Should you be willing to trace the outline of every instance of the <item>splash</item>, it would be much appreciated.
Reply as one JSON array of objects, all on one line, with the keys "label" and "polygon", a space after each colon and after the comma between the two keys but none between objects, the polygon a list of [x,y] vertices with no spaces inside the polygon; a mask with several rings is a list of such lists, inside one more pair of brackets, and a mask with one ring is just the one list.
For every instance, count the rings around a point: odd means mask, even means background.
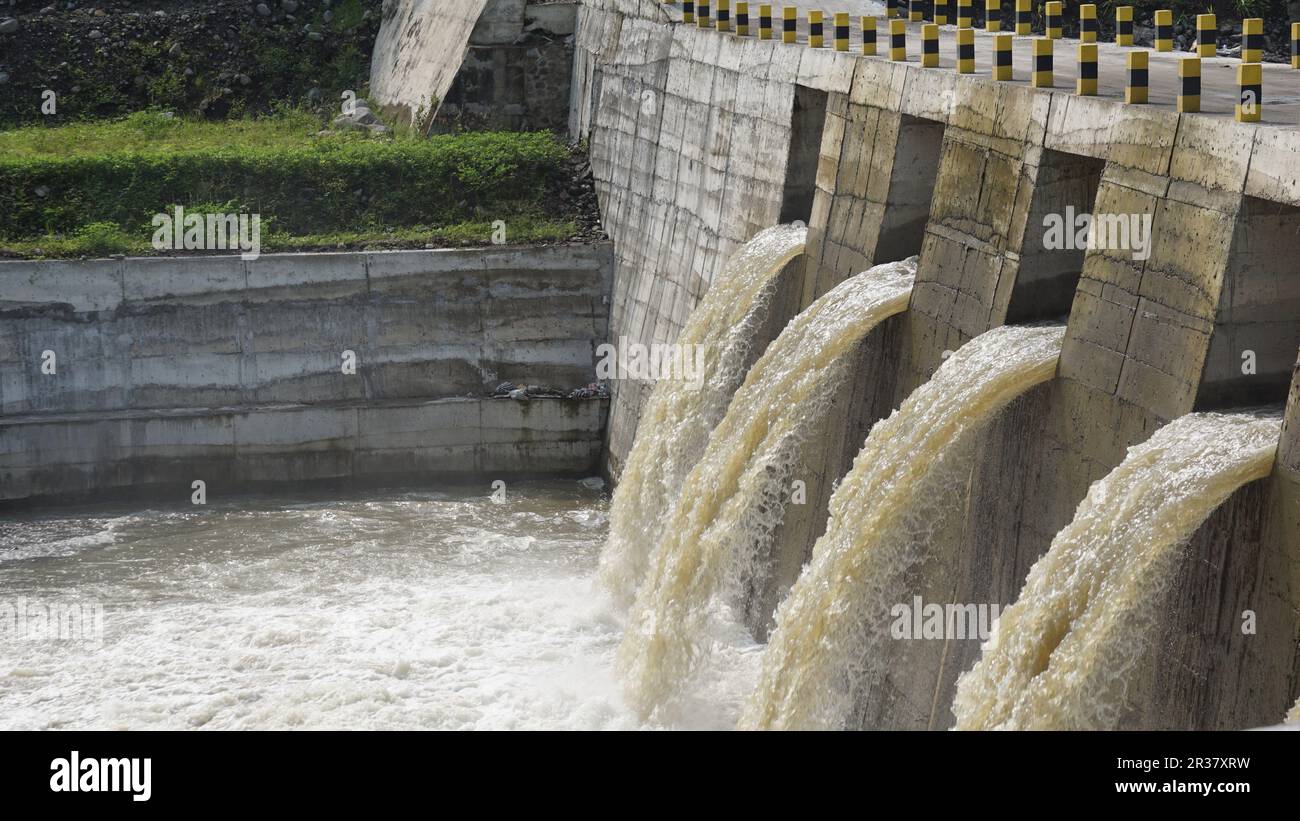
[{"label": "splash", "polygon": [[945,361],[929,382],[913,392],[896,412],[873,427],[851,470],[832,497],[827,530],[814,547],[812,560],[779,609],[776,627],[765,653],[759,685],[742,715],[741,727],[783,729],[842,727],[853,705],[855,689],[863,685],[860,661],[887,633],[889,614],[907,573],[924,560],[928,547],[928,508],[958,505],[949,482],[934,481],[952,471],[949,462],[967,434],[981,427],[994,413],[1024,391],[1053,377],[1064,337],[1063,326],[1000,327],[976,337]]},{"label": "splash", "polygon": [[973,669],[960,677],[954,707],[958,729],[1115,729],[1124,707],[1128,677],[1147,647],[1158,616],[1161,596],[1178,560],[1180,547],[1206,518],[1238,488],[1271,472],[1280,432],[1280,418],[1274,413],[1190,413],[1161,428],[1148,441],[1129,450],[1127,458],[1108,475],[1093,484],[1071,523],[1056,535],[1048,552],[1033,566],[1016,603],[1006,610]]},{"label": "splash", "polygon": [[804,250],[807,230],[803,226],[785,225],[762,231],[737,251],[691,315],[676,342],[683,346],[704,345],[703,381],[697,384],[681,380],[660,380],[639,423],[636,439],[612,500],[609,537],[600,559],[599,578],[618,605],[629,606],[646,571],[650,548],[687,473],[704,450],[711,433],[743,379],[751,357],[752,342],[765,319],[780,271]]},{"label": "splash", "polygon": [[710,641],[709,622],[715,597],[732,602],[741,591],[743,579],[754,577],[756,564],[770,552],[773,532],[782,520],[790,491],[790,480],[806,441],[819,430],[837,387],[848,382],[858,342],[884,319],[906,310],[918,261],[913,259],[877,266],[838,285],[794,319],[755,365],[708,442],[708,448],[685,480],[679,500],[652,555],[649,576],[640,591],[620,653],[620,665],[628,684],[629,701],[644,715],[670,700],[690,677]]}]

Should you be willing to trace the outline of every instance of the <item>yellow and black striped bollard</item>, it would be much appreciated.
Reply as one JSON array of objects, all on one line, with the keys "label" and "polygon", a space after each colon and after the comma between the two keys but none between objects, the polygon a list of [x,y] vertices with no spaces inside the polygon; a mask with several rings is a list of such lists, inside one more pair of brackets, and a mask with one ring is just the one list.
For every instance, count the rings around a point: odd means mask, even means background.
[{"label": "yellow and black striped bollard", "polygon": [[809,20],[809,34],[808,43],[809,47],[819,49],[823,47],[824,36],[823,29],[823,12],[819,10],[809,11],[808,22]]},{"label": "yellow and black striped bollard", "polygon": [[682,4],[683,18],[683,22],[687,24],[691,24],[695,22],[695,5],[694,0],[683,0]]},{"label": "yellow and black striped bollard", "polygon": [[910,0],[908,19],[912,22],[918,22],[923,20],[924,16],[924,4],[923,0]]},{"label": "yellow and black striped bollard", "polygon": [[1176,108],[1179,113],[1195,113],[1201,111],[1201,58],[1193,56],[1180,58],[1178,71],[1179,81],[1179,89],[1176,99]]},{"label": "yellow and black striped bollard", "polygon": [[975,67],[975,33],[973,28],[967,27],[957,29],[957,62],[956,69],[959,74],[973,74]]},{"label": "yellow and black striped bollard", "polygon": [[985,0],[985,31],[992,33],[996,33],[1000,31],[1001,27],[1001,0]]},{"label": "yellow and black striped bollard", "polygon": [[1053,71],[1053,42],[1051,38],[1043,37],[1033,39],[1033,68],[1031,76],[1031,86],[1041,88],[1052,88],[1054,84]]},{"label": "yellow and black striped bollard", "polygon": [[1157,10],[1154,14],[1154,24],[1155,28],[1154,39],[1154,50],[1158,52],[1169,52],[1173,50],[1173,41],[1174,31],[1172,10]]},{"label": "yellow and black striped bollard", "polygon": [[1149,82],[1148,59],[1148,52],[1144,50],[1130,52],[1126,55],[1127,71],[1125,94],[1125,102],[1131,104],[1144,104],[1148,102]]},{"label": "yellow and black striped bollard", "polygon": [[890,21],[890,59],[894,61],[907,61],[906,44],[906,22],[900,19],[895,19]]},{"label": "yellow and black striped bollard", "polygon": [[736,32],[737,36],[748,37],[750,25],[749,18],[749,9],[748,2],[738,2],[736,4],[735,14]]},{"label": "yellow and black striped bollard", "polygon": [[850,32],[849,13],[835,13],[834,18],[834,49],[837,51],[848,51],[849,47]]},{"label": "yellow and black striped bollard", "polygon": [[877,54],[877,21],[875,17],[871,16],[863,16],[861,19],[862,43],[862,54],[868,56],[873,56]]},{"label": "yellow and black striped bollard", "polygon": [[1016,0],[1015,15],[1015,33],[1018,35],[1028,35],[1032,33],[1032,13],[1031,0]]},{"label": "yellow and black striped bollard", "polygon": [[1197,43],[1196,54],[1202,58],[1215,57],[1217,53],[1217,17],[1213,14],[1201,14],[1196,17],[1197,37]]},{"label": "yellow and black striped bollard", "polygon": [[995,34],[994,43],[994,60],[992,72],[994,79],[1000,81],[1009,81],[1013,79],[1013,56],[1012,49],[1013,35],[1006,33]]},{"label": "yellow and black striped bollard", "polygon": [[1262,99],[1262,65],[1258,63],[1240,63],[1237,67],[1237,82],[1239,89],[1239,96],[1235,111],[1235,119],[1239,122],[1257,122],[1261,121]]},{"label": "yellow and black striped bollard", "polygon": [[1094,43],[1079,43],[1078,48],[1078,77],[1076,81],[1076,94],[1080,96],[1093,96],[1097,94],[1099,72],[1098,59],[1098,46]]},{"label": "yellow and black striped bollard", "polygon": [[1294,69],[1300,69],[1300,22],[1292,23],[1291,30],[1291,67]]},{"label": "yellow and black striped bollard", "polygon": [[933,22],[938,25],[947,25],[950,14],[949,9],[949,0],[933,0],[933,6],[934,10],[933,17]]},{"label": "yellow and black striped bollard", "polygon": [[1062,3],[1057,0],[1052,0],[1045,4],[1045,34],[1050,39],[1061,39],[1063,26],[1063,14]]},{"label": "yellow and black striped bollard", "polygon": [[1116,44],[1120,46],[1131,47],[1133,43],[1133,6],[1121,6],[1116,9]]},{"label": "yellow and black striped bollard", "polygon": [[1081,43],[1093,43],[1097,42],[1099,28],[1095,4],[1084,4],[1079,7],[1079,13],[1080,33],[1079,38]]},{"label": "yellow and black striped bollard", "polygon": [[697,24],[699,28],[711,28],[713,24],[710,8],[709,0],[697,0]]},{"label": "yellow and black striped bollard", "polygon": [[901,17],[901,6],[902,0],[887,0],[886,5],[886,19],[890,20]]},{"label": "yellow and black striped bollard", "polygon": [[1241,61],[1248,63],[1258,63],[1262,61],[1262,54],[1264,47],[1263,18],[1249,18],[1242,21]]},{"label": "yellow and black striped bollard", "polygon": [[797,38],[797,16],[798,12],[797,7],[789,6],[782,7],[783,19],[782,42],[788,44],[792,44],[796,42]]},{"label": "yellow and black striped bollard", "polygon": [[939,25],[929,22],[922,27],[922,51],[921,64],[925,67],[937,67],[939,63]]},{"label": "yellow and black striped bollard", "polygon": [[730,0],[715,0],[716,4],[716,27],[719,31],[728,32],[731,30],[730,8],[729,6]]},{"label": "yellow and black striped bollard", "polygon": [[969,28],[973,26],[973,0],[957,0],[956,25],[960,28]]},{"label": "yellow and black striped bollard", "polygon": [[759,36],[760,40],[770,40],[773,36],[773,27],[772,6],[767,4],[760,4],[759,9]]}]

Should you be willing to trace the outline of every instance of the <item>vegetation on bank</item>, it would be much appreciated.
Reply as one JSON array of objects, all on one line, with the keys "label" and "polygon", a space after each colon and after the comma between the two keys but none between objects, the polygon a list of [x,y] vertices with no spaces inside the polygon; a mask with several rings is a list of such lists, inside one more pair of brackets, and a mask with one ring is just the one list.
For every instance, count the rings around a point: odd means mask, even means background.
[{"label": "vegetation on bank", "polygon": [[388,243],[456,245],[489,243],[495,221],[505,222],[508,242],[563,239],[573,232],[575,218],[570,150],[552,133],[478,133],[420,138],[347,132],[318,134],[319,121],[309,112],[285,111],[276,116],[215,122],[145,112],[114,121],[0,131],[0,249],[20,256],[66,256],[149,253],[155,215],[175,212],[260,215],[263,250],[362,246]]},{"label": "vegetation on bank", "polygon": [[[92,4],[23,0],[16,8],[0,7],[0,18],[14,16],[18,30],[0,36],[0,124],[53,123],[118,116],[152,107],[216,119],[269,113],[278,105],[314,105],[336,112],[340,93],[348,89],[363,97],[368,80],[370,58],[382,15],[382,0],[150,0],[99,0]],[[57,94],[54,112],[43,109],[47,90]]]}]

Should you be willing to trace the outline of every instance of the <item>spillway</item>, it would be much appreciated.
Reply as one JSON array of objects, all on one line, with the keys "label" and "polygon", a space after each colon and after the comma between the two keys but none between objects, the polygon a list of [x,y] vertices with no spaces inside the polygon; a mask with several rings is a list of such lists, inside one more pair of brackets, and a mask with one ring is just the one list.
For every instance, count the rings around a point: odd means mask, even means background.
[{"label": "spillway", "polygon": [[1164,426],[1146,442],[1131,448],[1125,461],[1090,488],[1073,521],[1056,536],[1049,551],[1032,568],[1016,603],[1004,612],[977,665],[960,678],[954,708],[958,729],[1118,729],[1131,673],[1151,641],[1162,611],[1162,594],[1180,556],[1179,546],[1239,487],[1268,475],[1273,467],[1281,421],[1275,412],[1191,413]]},{"label": "spillway", "polygon": [[896,412],[873,427],[851,470],[830,500],[830,523],[814,548],[812,560],[778,610],[777,625],[765,652],[759,685],[742,715],[741,727],[783,729],[844,727],[860,689],[869,685],[861,661],[875,643],[888,640],[891,608],[899,601],[898,592],[906,575],[924,560],[932,545],[928,537],[932,509],[961,504],[951,485],[960,474],[958,455],[963,438],[1021,393],[1053,376],[1064,336],[1063,326],[998,327],[976,337],[947,358],[929,381],[913,392]]},{"label": "spillway", "polygon": [[629,605],[645,572],[651,535],[658,533],[682,482],[705,446],[752,361],[752,346],[775,291],[775,281],[787,264],[803,252],[807,230],[802,225],[783,225],[761,231],[735,253],[691,315],[675,344],[687,350],[703,345],[703,374],[696,380],[664,379],[657,382],[648,406],[639,423],[636,439],[611,504],[609,537],[601,556],[599,574],[603,585],[619,605]]},{"label": "spillway", "polygon": [[706,451],[684,481],[680,496],[652,551],[647,578],[640,590],[620,653],[621,667],[628,682],[629,698],[644,715],[670,699],[689,679],[699,656],[707,652],[711,634],[707,627],[715,597],[725,606],[735,604],[770,554],[772,537],[794,492],[792,474],[806,440],[816,433],[837,388],[847,381],[857,343],[883,320],[906,309],[918,261],[914,258],[878,266],[844,281],[800,314],[758,360],[709,440]]}]

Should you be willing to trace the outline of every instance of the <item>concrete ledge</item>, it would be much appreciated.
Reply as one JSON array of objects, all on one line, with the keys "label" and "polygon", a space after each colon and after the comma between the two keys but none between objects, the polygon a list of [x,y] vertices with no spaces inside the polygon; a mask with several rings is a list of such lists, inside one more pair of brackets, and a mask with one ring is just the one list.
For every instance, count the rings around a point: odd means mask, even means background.
[{"label": "concrete ledge", "polygon": [[590,475],[597,470],[608,403],[604,400],[452,398],[433,400],[244,406],[205,409],[181,408],[53,415],[43,414],[0,418],[0,503],[55,501],[74,498],[99,499],[140,488],[169,487],[177,499],[189,498],[191,482],[202,479],[210,489],[324,480],[391,481],[467,475]]}]

